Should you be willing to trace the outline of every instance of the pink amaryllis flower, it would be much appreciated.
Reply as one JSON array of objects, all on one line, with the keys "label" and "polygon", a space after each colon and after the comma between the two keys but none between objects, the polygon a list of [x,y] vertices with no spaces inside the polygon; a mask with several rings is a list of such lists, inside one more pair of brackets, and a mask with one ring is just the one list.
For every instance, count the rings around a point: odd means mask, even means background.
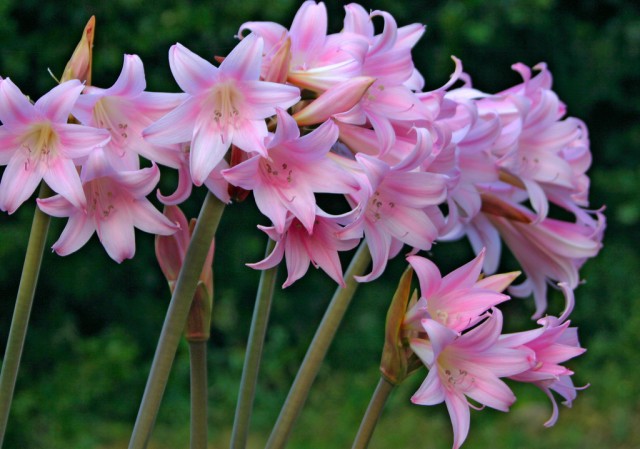
[{"label": "pink amaryllis flower", "polygon": [[143,134],[150,142],[165,145],[190,142],[190,171],[194,184],[201,185],[222,159],[232,143],[244,151],[267,155],[263,140],[268,134],[265,119],[275,114],[276,107],[287,108],[296,103],[300,97],[299,88],[259,80],[263,39],[251,34],[239,43],[217,68],[178,43],[170,48],[169,58],[172,72],[179,86],[189,95],[181,105],[146,129]]},{"label": "pink amaryllis flower", "polygon": [[487,212],[478,214],[470,224],[467,231],[474,247],[479,248],[486,246],[488,252],[492,253],[490,259],[495,265],[488,268],[485,260],[485,271],[492,272],[496,267],[501,249],[500,236],[514,255],[522,267],[527,279],[519,285],[510,287],[509,292],[515,296],[524,297],[533,294],[536,306],[535,318],[540,318],[547,307],[547,288],[550,283],[564,282],[572,289],[576,288],[580,282],[579,271],[585,261],[597,255],[601,248],[605,219],[601,211],[596,213],[592,223],[570,222],[548,218],[539,222],[535,221],[536,215],[526,208],[491,195],[485,194],[483,198],[483,209]]},{"label": "pink amaryllis flower", "polygon": [[174,233],[180,227],[158,211],[145,197],[155,188],[160,176],[159,170],[155,163],[152,167],[130,171],[116,171],[109,165],[106,157],[101,149],[97,149],[90,155],[81,172],[82,184],[88,202],[86,211],[75,206],[63,196],[59,195],[44,199],[38,199],[38,205],[42,211],[52,216],[69,218],[66,226],[53,248],[56,253],[63,256],[75,252],[84,245],[96,231],[100,241],[111,258],[119,263],[135,255],[135,242],[134,227],[153,234],[168,235]]},{"label": "pink amaryllis flower", "polygon": [[429,339],[417,338],[410,339],[410,347],[429,369],[427,377],[411,399],[413,403],[424,405],[434,405],[445,401],[452,423],[454,436],[453,449],[459,448],[467,437],[470,425],[470,404],[467,397],[483,405],[506,412],[516,399],[514,394],[500,378],[515,375],[528,370],[531,366],[532,350],[523,347],[516,349],[499,344],[499,339],[502,328],[502,315],[499,310],[493,309],[489,317],[484,322],[462,335],[432,319],[424,319],[421,326]]},{"label": "pink amaryllis flower", "polygon": [[419,256],[409,256],[407,260],[417,274],[420,286],[420,298],[406,313],[403,325],[406,328],[420,328],[422,319],[430,318],[457,332],[461,332],[474,326],[485,317],[485,312],[496,305],[509,299],[509,295],[501,294],[520,273],[515,272],[490,276],[481,279],[481,272],[485,251],[483,250],[476,258],[443,277],[435,264],[426,258]]},{"label": "pink amaryllis flower", "polygon": [[318,209],[312,228],[309,232],[302,223],[292,215],[288,216],[285,229],[282,233],[278,233],[274,227],[265,227],[259,226],[276,244],[274,250],[262,261],[247,265],[256,269],[267,269],[275,267],[285,256],[288,276],[282,288],[287,287],[300,278],[306,273],[311,262],[317,268],[321,268],[334,280],[341,286],[345,286],[341,265],[338,252],[353,249],[358,243],[359,239],[339,239],[337,235],[342,228],[341,224],[343,217],[329,215]]},{"label": "pink amaryllis flower", "polygon": [[352,238],[364,234],[372,257],[372,273],[356,278],[362,282],[368,282],[375,279],[381,275],[389,258],[398,254],[404,243],[418,249],[428,250],[438,235],[439,230],[431,210],[446,199],[446,177],[442,175],[418,171],[417,167],[430,152],[430,141],[426,130],[418,128],[414,153],[404,161],[391,167],[381,160],[364,154],[357,154],[356,159],[362,171],[363,187],[352,199],[362,211],[358,218],[345,229],[341,236]]},{"label": "pink amaryllis flower", "polygon": [[579,388],[574,386],[571,376],[575,373],[561,364],[587,351],[581,347],[578,339],[577,328],[569,327],[571,323],[567,319],[573,307],[574,301],[573,290],[562,282],[559,286],[563,290],[568,306],[560,317],[547,316],[537,321],[542,327],[533,330],[504,335],[500,336],[501,344],[511,347],[518,347],[523,346],[534,351],[534,357],[532,367],[528,370],[509,377],[514,381],[531,383],[539,388],[550,398],[552,405],[552,414],[549,420],[544,423],[545,427],[553,426],[558,418],[558,406],[553,391],[561,395],[565,400],[564,404],[570,408]]},{"label": "pink amaryllis flower", "polygon": [[70,80],[55,87],[32,105],[27,98],[11,80],[7,78],[0,81],[0,164],[7,165],[0,184],[0,209],[12,213],[32,194],[42,179],[55,191],[80,210],[86,206],[86,200],[74,160],[87,156],[94,147],[106,144],[110,138],[108,131],[85,126],[67,123],[72,108],[84,86],[77,80]]},{"label": "pink amaryllis flower", "polygon": [[83,124],[109,130],[112,139],[104,148],[110,164],[115,168],[125,170],[134,170],[139,168],[139,155],[160,164],[177,168],[170,154],[172,149],[150,144],[142,138],[142,130],[178,106],[186,98],[185,94],[145,92],[146,82],[143,64],[138,55],[125,55],[121,73],[114,85],[106,89],[90,86],[86,87],[72,110],[72,114]]},{"label": "pink amaryllis flower", "polygon": [[344,168],[332,160],[328,155],[331,148],[338,138],[338,128],[329,120],[310,133],[301,137],[299,129],[294,119],[283,110],[278,109],[278,125],[274,136],[267,142],[267,157],[257,155],[223,172],[225,179],[234,185],[253,192],[258,207],[263,214],[270,218],[274,225],[276,232],[283,233],[288,212],[292,213],[304,226],[308,232],[312,232],[316,218],[316,203],[314,193],[355,193],[358,189],[358,184],[354,177]]}]

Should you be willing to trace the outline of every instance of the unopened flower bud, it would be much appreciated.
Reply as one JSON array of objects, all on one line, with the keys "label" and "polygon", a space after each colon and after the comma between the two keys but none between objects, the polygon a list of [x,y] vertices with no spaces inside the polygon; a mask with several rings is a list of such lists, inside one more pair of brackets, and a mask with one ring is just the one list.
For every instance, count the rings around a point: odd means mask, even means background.
[{"label": "unopened flower bud", "polygon": [[64,82],[73,79],[79,80],[87,85],[91,85],[92,51],[95,29],[95,16],[92,16],[85,27],[81,38],[65,68],[62,76],[59,82]]},{"label": "unopened flower bud", "polygon": [[311,125],[321,123],[325,121],[334,115],[348,111],[358,103],[366,93],[367,89],[375,82],[375,78],[363,76],[359,76],[347,80],[333,86],[324,92],[316,99],[303,109],[295,113],[293,116],[299,126]]},{"label": "unopened flower bud", "polygon": [[[193,218],[189,224],[186,218],[178,206],[165,206],[164,215],[180,226],[180,230],[173,234],[168,236],[157,235],[155,242],[156,255],[162,271],[169,284],[170,289],[173,293],[191,238],[196,222]],[[191,306],[185,331],[185,338],[189,341],[205,341],[209,338],[213,295],[213,278],[212,265],[214,250],[214,243],[212,242],[201,273],[199,279]]]},{"label": "unopened flower bud", "polygon": [[383,349],[380,367],[381,372],[385,379],[394,385],[398,385],[412,373],[421,366],[419,360],[408,346],[403,343],[403,326],[404,318],[412,296],[415,303],[416,297],[415,291],[411,296],[411,282],[413,273],[413,269],[409,266],[405,271],[401,278],[387,313],[385,332],[385,341]]}]

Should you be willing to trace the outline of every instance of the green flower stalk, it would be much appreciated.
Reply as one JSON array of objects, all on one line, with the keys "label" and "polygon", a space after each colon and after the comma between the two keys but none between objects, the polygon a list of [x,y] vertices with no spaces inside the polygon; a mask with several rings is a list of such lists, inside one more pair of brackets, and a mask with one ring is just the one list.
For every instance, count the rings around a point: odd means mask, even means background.
[{"label": "green flower stalk", "polygon": [[161,400],[167,383],[171,368],[198,284],[201,273],[225,205],[209,192],[204,202],[189,244],[181,270],[179,274],[158,343],[152,366],[129,445],[129,449],[142,449],[147,446],[160,405]]},{"label": "green flower stalk", "polygon": [[371,259],[367,244],[363,242],[354,256],[345,274],[346,284],[345,288],[338,288],[335,293],[315,334],[277,420],[266,446],[267,449],[284,448],[294,424],[308,396],[310,388],[318,372],[330,345],[359,284],[353,277],[362,275],[369,264]]}]

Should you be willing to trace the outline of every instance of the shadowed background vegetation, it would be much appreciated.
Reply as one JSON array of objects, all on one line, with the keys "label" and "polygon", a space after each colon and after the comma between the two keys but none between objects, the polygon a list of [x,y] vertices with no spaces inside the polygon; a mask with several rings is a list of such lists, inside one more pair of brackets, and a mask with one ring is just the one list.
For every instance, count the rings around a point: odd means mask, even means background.
[{"label": "shadowed background vegetation", "polygon": [[[637,3],[631,0],[588,0],[571,4],[557,0],[456,0],[431,2],[379,0],[366,3],[365,7],[390,11],[401,25],[417,22],[428,24],[427,32],[414,51],[416,64],[427,80],[427,91],[443,84],[453,69],[452,54],[461,58],[476,87],[493,93],[520,81],[510,64],[547,62],[555,78],[555,89],[568,106],[568,114],[582,118],[589,125],[594,163],[592,169],[592,207],[607,206],[608,227],[603,252],[584,267],[573,319],[589,352],[571,363],[577,385],[592,384],[580,394],[572,410],[563,409],[557,426],[546,430],[542,425],[552,410],[545,395],[533,387],[514,385],[519,400],[508,415],[488,410],[473,413],[467,448],[640,448],[640,385],[637,380],[640,339],[640,254],[637,234],[640,229],[640,16]],[[126,448],[169,299],[169,291],[154,258],[152,236],[137,233],[137,257],[118,265],[110,260],[95,238],[78,253],[62,258],[50,253],[45,255],[7,436],[5,448]],[[177,41],[206,58],[227,54],[235,45],[234,35],[243,21],[270,20],[289,26],[299,2],[242,0],[227,2],[192,0],[132,0],[45,2],[37,0],[0,0],[0,76],[8,77],[35,99],[55,85],[47,70],[60,75],[90,15],[97,17],[93,84],[108,88],[119,74],[124,53],[137,53],[145,64],[149,91],[179,91],[168,68],[167,51]],[[404,265],[395,259],[382,279],[362,286],[333,345],[290,443],[291,448],[348,448],[376,382],[386,308]],[[261,259],[267,241],[255,224],[268,224],[250,201],[227,208],[219,230],[214,268],[216,283],[212,339],[209,346],[211,448],[227,445],[258,276],[243,264]],[[253,419],[252,447],[262,447],[335,285],[324,274],[311,270],[303,281],[276,293]],[[426,374],[422,371],[393,393],[370,447],[381,449],[393,447],[450,448],[451,430],[445,407],[416,407],[407,400]],[[0,215],[0,354],[4,351],[34,205],[32,200],[12,216]],[[188,447],[188,356],[185,345],[179,351],[151,444],[158,449]],[[445,273],[472,257],[467,242],[437,245],[430,254]],[[504,307],[509,331],[531,327],[532,300],[515,300]],[[329,1],[331,32],[341,29],[343,2]],[[186,206],[187,216],[196,216],[204,192],[198,191]],[[59,237],[65,220],[53,220],[48,246]],[[160,185],[165,193],[175,185],[175,175],[166,170]],[[562,308],[558,295],[551,302],[552,313]]]}]

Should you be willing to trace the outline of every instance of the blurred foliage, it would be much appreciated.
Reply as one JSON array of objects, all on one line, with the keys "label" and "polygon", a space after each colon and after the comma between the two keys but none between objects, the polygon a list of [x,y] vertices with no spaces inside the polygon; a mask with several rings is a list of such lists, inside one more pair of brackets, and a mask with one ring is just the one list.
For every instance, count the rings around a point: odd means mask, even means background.
[{"label": "blurred foliage", "polygon": [[[572,411],[562,410],[559,424],[551,430],[541,427],[551,410],[544,395],[533,388],[516,387],[519,400],[510,416],[488,410],[473,414],[471,435],[465,447],[535,448],[543,441],[546,448],[639,448],[640,388],[635,377],[640,344],[640,257],[637,240],[640,221],[640,11],[634,0],[589,0],[571,3],[552,0],[435,0],[431,2],[382,0],[366,2],[365,7],[390,11],[401,25],[417,22],[428,24],[427,32],[414,51],[417,66],[425,76],[428,90],[444,84],[454,67],[449,55],[460,57],[478,89],[496,92],[520,81],[509,67],[518,60],[530,66],[545,60],[554,75],[555,89],[568,106],[569,114],[582,118],[590,128],[594,164],[592,170],[592,208],[607,207],[608,225],[605,247],[598,258],[586,264],[573,318],[589,351],[573,363],[577,384],[592,384],[580,394]],[[7,436],[6,448],[124,448],[133,424],[170,294],[155,261],[152,236],[137,234],[137,257],[116,266],[95,239],[76,254],[63,258],[47,253],[45,257]],[[35,0],[0,0],[0,75],[11,79],[35,99],[55,84],[46,69],[60,75],[90,15],[97,17],[93,84],[109,87],[118,75],[124,53],[137,53],[145,63],[149,90],[178,91],[166,61],[169,46],[178,41],[206,58],[227,54],[234,44],[234,36],[243,21],[272,20],[288,26],[299,3],[291,0],[266,3],[255,0],[220,1],[186,0],[132,0],[45,2]],[[404,265],[395,259],[384,277],[360,290],[337,337],[291,442],[291,448],[335,448],[349,445],[378,376],[377,372],[385,310]],[[219,231],[215,266],[216,292],[209,364],[212,439],[222,448],[228,440],[258,276],[243,264],[262,259],[266,238],[254,225],[267,224],[250,201],[228,208]],[[312,270],[303,281],[276,293],[253,420],[253,448],[262,446],[335,285],[323,273]],[[416,408],[407,399],[421,381],[419,374],[393,394],[371,447],[446,447],[452,441],[445,407]],[[0,217],[0,345],[5,346],[34,204]],[[183,447],[188,428],[188,371],[185,348],[181,346],[151,444],[158,448]],[[445,273],[471,257],[467,243],[437,245],[430,254]],[[530,301],[514,301],[506,306],[514,330],[526,326],[533,309]],[[343,2],[329,1],[331,32],[341,28]],[[186,207],[188,216],[196,216],[203,193],[200,189]],[[165,193],[175,185],[175,174],[167,172],[160,185]],[[65,223],[54,220],[49,238],[52,245]],[[557,297],[551,307],[561,308]]]}]

